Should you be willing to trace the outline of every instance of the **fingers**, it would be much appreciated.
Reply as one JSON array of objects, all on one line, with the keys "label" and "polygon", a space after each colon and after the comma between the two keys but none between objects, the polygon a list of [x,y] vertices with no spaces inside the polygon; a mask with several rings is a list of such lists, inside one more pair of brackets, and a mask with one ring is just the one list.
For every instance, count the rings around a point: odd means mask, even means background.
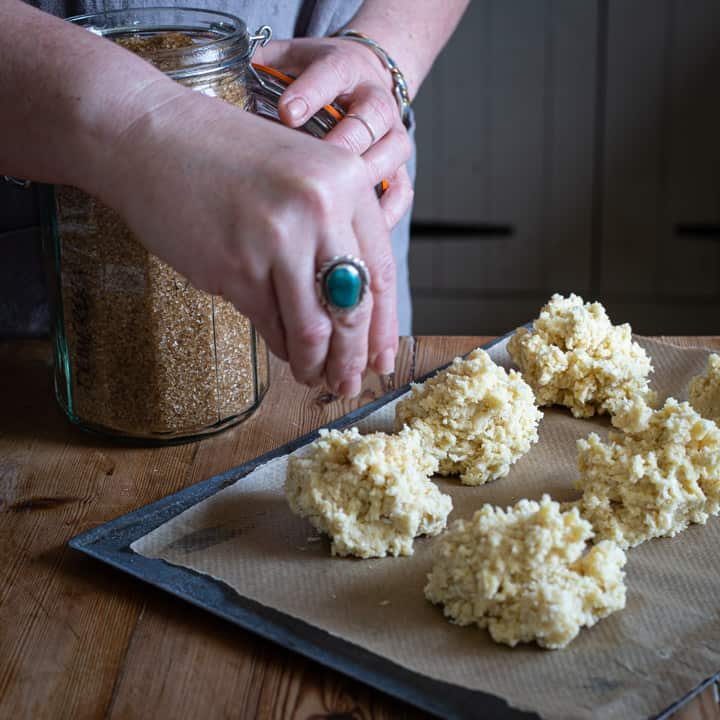
[{"label": "fingers", "polygon": [[325,139],[334,145],[348,149],[355,154],[361,155],[383,138],[394,128],[406,134],[400,122],[397,106],[389,93],[375,86],[360,86],[354,94],[344,119],[327,134]]},{"label": "fingers", "polygon": [[[373,306],[373,301],[370,292],[366,292],[360,304],[346,312],[326,310],[332,322],[333,330],[325,370],[326,382],[333,393],[349,397],[358,395],[361,389],[362,375],[368,365],[368,338]],[[337,256],[351,256],[363,258],[362,251],[356,240],[353,228],[349,225],[347,230],[326,238],[321,242],[318,257],[318,270],[326,262]],[[369,189],[365,194],[371,196]],[[377,213],[377,203],[374,211]]]},{"label": "fingers", "polygon": [[257,330],[264,340],[273,354],[281,360],[288,362],[289,358],[284,329],[278,308],[277,298],[274,289],[274,285],[270,279],[266,285],[268,289],[267,296],[264,301],[256,295],[256,301],[261,309],[256,315],[254,323]]},{"label": "fingers", "polygon": [[412,146],[409,138],[404,128],[400,129],[394,128],[382,139],[365,152],[362,157],[370,173],[372,183],[377,184],[384,178],[391,178],[406,163],[412,153]]},{"label": "fingers", "polygon": [[355,397],[360,393],[362,382],[362,374],[368,365],[368,334],[372,315],[373,301],[372,297],[368,292],[360,304],[348,313],[338,313],[332,315],[333,331],[326,367],[326,380],[333,393],[347,397]]},{"label": "fingers", "polygon": [[284,330],[279,314],[275,308],[272,316],[266,320],[256,318],[253,323],[256,329],[265,341],[272,353],[281,360],[285,361],[289,360]]},{"label": "fingers", "polygon": [[406,166],[403,165],[388,181],[388,188],[382,196],[380,202],[387,225],[389,229],[393,229],[411,207],[414,195],[414,191],[412,185]]},{"label": "fingers", "polygon": [[282,121],[293,128],[303,124],[324,106],[342,95],[352,92],[358,80],[357,72],[351,56],[343,53],[336,52],[331,54],[320,56],[305,68],[299,76],[285,91],[278,102],[279,115]]},{"label": "fingers", "polygon": [[284,329],[278,308],[278,301],[271,278],[267,277],[259,281],[248,278],[243,283],[243,278],[239,278],[239,284],[227,293],[227,299],[238,308],[242,308],[246,315],[251,307],[252,321],[256,329],[263,338],[274,355],[284,361],[288,361],[288,355]]},{"label": "fingers", "polygon": [[381,374],[387,374],[393,371],[398,342],[397,308],[396,299],[395,266],[388,228],[379,209],[375,195],[370,193],[358,206],[354,227],[360,251],[360,256],[367,264],[370,274],[370,289],[373,301],[368,340],[368,353],[370,368]]},{"label": "fingers", "polygon": [[293,43],[292,41],[275,39],[273,38],[272,42],[265,46],[258,46],[252,58],[253,63],[269,66],[288,72],[292,71],[289,66],[288,61]]},{"label": "fingers", "polygon": [[314,290],[315,260],[314,256],[301,254],[292,258],[282,257],[273,269],[273,281],[280,311],[282,325],[285,331],[285,340],[288,358],[294,377],[300,382],[311,385],[321,383],[325,374],[325,368],[332,330],[332,324],[328,315],[322,307]]}]

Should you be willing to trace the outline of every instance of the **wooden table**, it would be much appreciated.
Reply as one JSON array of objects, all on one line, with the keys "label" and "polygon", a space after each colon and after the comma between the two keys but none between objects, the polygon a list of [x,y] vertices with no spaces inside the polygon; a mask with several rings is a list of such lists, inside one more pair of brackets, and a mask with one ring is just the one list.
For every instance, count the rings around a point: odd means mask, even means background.
[{"label": "wooden table", "polygon": [[[278,447],[390,389],[369,378],[361,398],[351,404],[294,384],[285,366],[274,362],[271,390],[257,414],[245,424],[197,443],[161,448],[125,447],[84,434],[69,424],[53,400],[50,376],[50,344],[42,341],[0,342],[0,547],[2,575],[0,582],[0,718],[193,718],[197,717],[282,718],[425,718],[426,714],[270,643],[67,548],[70,537]],[[396,384],[401,385],[490,339],[481,337],[404,338],[396,370]],[[712,686],[674,716],[686,720],[720,718]],[[683,343],[720,348],[720,338],[680,338]]]}]

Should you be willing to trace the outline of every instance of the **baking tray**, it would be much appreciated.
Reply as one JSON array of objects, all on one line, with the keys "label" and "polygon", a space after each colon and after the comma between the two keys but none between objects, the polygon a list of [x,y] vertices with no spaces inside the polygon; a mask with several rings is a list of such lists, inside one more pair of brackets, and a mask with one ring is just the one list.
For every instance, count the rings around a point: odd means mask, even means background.
[{"label": "baking tray", "polygon": [[[228,471],[210,478],[72,538],[69,546],[278,644],[428,712],[447,718],[496,718],[503,720],[539,718],[537,714],[510,707],[505,700],[492,694],[468,689],[433,679],[406,669],[387,659],[298,619],[240,595],[224,583],[190,569],[140,555],[131,550],[131,544],[179,514],[235,482],[269,460],[289,453],[319,437],[316,430],[298,439]],[[339,429],[350,426],[407,391],[408,384],[324,426]],[[656,720],[663,720],[711,684],[720,680],[719,671],[656,716]],[[513,333],[481,346],[487,350]],[[444,365],[414,382],[421,382],[443,369]]]}]

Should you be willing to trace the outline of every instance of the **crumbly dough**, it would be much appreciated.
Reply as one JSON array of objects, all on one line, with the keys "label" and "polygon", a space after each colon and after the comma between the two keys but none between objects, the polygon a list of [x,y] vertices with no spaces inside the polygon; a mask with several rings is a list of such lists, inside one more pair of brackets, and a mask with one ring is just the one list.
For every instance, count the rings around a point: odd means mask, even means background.
[{"label": "crumbly dough", "polygon": [[635,397],[633,398],[621,399],[617,400],[612,403],[612,416],[611,420],[613,425],[624,432],[639,432],[645,429],[648,425],[654,411],[653,408],[648,405],[643,397]]},{"label": "crumbly dough", "polygon": [[720,422],[720,355],[711,354],[708,359],[708,366],[705,374],[694,377],[691,381],[689,388],[689,402],[696,411],[705,418],[716,422]]},{"label": "crumbly dough", "polygon": [[450,367],[421,384],[413,385],[411,394],[396,406],[396,427],[412,426],[422,434],[427,447],[438,458],[440,475],[459,474],[463,484],[476,485],[507,475],[512,464],[530,449],[538,439],[537,429],[542,413],[536,406],[532,390],[517,372],[497,366],[483,349],[475,349],[465,359],[456,358]]},{"label": "crumbly dough", "polygon": [[468,521],[458,521],[434,544],[435,560],[424,593],[431,602],[444,605],[444,614],[459,625],[477,624],[481,628],[487,627],[494,641],[512,646],[520,642],[536,641],[540,646],[551,649],[564,647],[577,635],[581,627],[593,625],[596,621],[625,606],[624,566],[626,555],[615,543],[604,540],[584,554],[586,543],[593,534],[589,523],[581,518],[576,508],[563,513],[557,503],[545,494],[540,502],[524,499],[506,510],[487,504]]},{"label": "crumbly dough", "polygon": [[652,369],[650,358],[632,338],[630,324],[613,326],[600,302],[584,303],[582,298],[572,293],[566,298],[556,293],[542,309],[532,331],[521,326],[508,342],[508,351],[535,393],[540,406],[563,405],[569,407],[575,417],[588,417],[599,414],[621,415],[625,423],[636,415],[638,399],[651,404],[655,397],[648,387],[648,376]]},{"label": "crumbly dough", "polygon": [[610,433],[606,444],[594,433],[578,441],[578,467],[581,476],[576,485],[584,493],[578,504],[581,514],[591,523],[598,538],[613,540],[622,547],[635,546],[648,539],[675,535],[692,523],[704,524],[710,515],[718,514],[720,507],[720,429],[711,421],[704,419],[688,404],[669,398],[663,408],[652,413],[646,427],[639,432],[626,434]]},{"label": "crumbly dough", "polygon": [[413,554],[413,538],[420,535],[435,535],[443,529],[452,506],[451,498],[443,493],[428,479],[437,469],[437,460],[423,449],[420,434],[407,428],[395,436],[377,432],[362,436],[356,427],[345,431],[321,430],[319,438],[310,445],[304,454],[290,457],[285,487],[286,497],[293,512],[309,519],[313,526],[332,537],[332,555],[353,555],[364,558]]}]

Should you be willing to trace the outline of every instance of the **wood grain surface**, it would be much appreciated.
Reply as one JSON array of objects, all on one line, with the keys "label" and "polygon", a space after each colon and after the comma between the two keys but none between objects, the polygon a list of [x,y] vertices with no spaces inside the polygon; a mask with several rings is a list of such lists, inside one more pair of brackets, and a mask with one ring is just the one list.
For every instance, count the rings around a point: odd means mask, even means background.
[{"label": "wood grain surface", "polygon": [[[402,340],[394,379],[367,378],[361,397],[352,402],[340,401],[324,392],[295,384],[284,365],[273,362],[271,388],[260,410],[247,423],[199,442],[156,448],[128,446],[86,434],[69,424],[55,402],[52,394],[50,344],[39,341],[0,342],[0,381],[2,385],[0,427],[0,718],[212,718],[219,717],[277,719],[426,718],[422,712],[236,627],[67,548],[66,543],[74,535],[235,466],[291,440],[489,340],[481,337],[421,337]],[[720,718],[712,686],[675,715],[683,720],[705,720]],[[680,344],[720,348],[720,338],[666,338]]]}]

